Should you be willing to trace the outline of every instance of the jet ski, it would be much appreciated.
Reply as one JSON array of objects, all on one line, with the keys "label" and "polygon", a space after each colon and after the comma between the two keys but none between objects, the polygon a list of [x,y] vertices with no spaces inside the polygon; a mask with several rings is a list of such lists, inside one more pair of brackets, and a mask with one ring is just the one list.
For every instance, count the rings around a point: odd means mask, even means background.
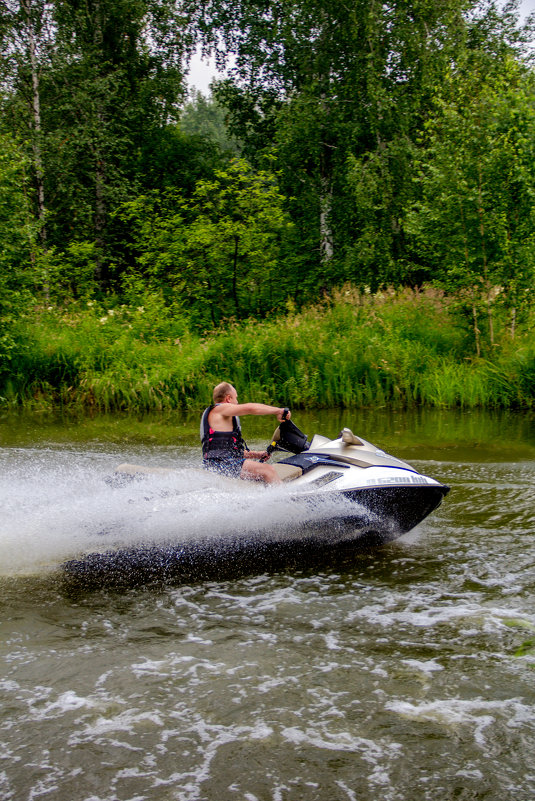
[{"label": "jet ski", "polygon": [[[274,526],[270,520],[258,521],[257,531],[236,532],[231,536],[212,535],[196,541],[171,541],[93,553],[68,562],[63,566],[65,575],[71,583],[112,585],[137,584],[153,580],[222,578],[260,569],[277,569],[292,564],[303,566],[312,559],[316,561],[341,548],[346,551],[348,546],[378,544],[393,540],[412,529],[439,507],[450,488],[433,478],[423,475],[413,466],[385,452],[345,427],[334,440],[315,434],[311,440],[290,420],[283,420],[277,428],[267,449],[267,457],[274,456],[273,466],[287,488],[283,501],[299,506],[300,514],[292,515],[287,527]],[[124,463],[118,466],[111,480],[116,483],[127,483],[150,478],[152,488],[157,477],[173,475],[173,469]],[[211,474],[199,469],[199,481],[209,475],[230,493],[246,489],[250,482]],[[199,492],[208,499],[209,493],[201,487]],[[272,492],[272,488],[262,487],[261,491]]]}]

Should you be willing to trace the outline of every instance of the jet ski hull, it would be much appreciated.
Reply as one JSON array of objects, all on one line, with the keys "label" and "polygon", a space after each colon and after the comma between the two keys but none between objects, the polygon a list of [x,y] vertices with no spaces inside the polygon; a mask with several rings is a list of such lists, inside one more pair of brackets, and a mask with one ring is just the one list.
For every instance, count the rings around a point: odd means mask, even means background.
[{"label": "jet ski hull", "polygon": [[180,584],[204,581],[218,581],[266,572],[297,569],[302,570],[317,566],[325,567],[330,564],[338,564],[359,553],[386,543],[398,536],[391,533],[380,534],[369,529],[355,530],[350,536],[341,534],[347,530],[347,519],[333,520],[331,533],[335,535],[319,537],[312,534],[306,537],[267,540],[255,537],[228,537],[220,542],[211,540],[180,544],[148,545],[99,553],[95,553],[64,563],[61,578],[63,590],[69,593],[92,591],[102,589],[117,591],[149,584]]},{"label": "jet ski hull", "polygon": [[376,488],[361,488],[344,492],[344,497],[357,503],[371,514],[368,518],[368,527],[375,525],[369,522],[372,515],[376,520],[377,533],[385,535],[389,531],[395,531],[399,536],[413,529],[429,515],[438,508],[449,489],[442,484],[422,486],[399,486]]},{"label": "jet ski hull", "polygon": [[[184,542],[153,544],[89,554],[64,564],[62,576],[64,588],[68,590],[119,589],[156,582],[181,583],[234,578],[259,572],[297,568],[302,569],[318,564],[336,563],[360,552],[392,541],[413,528],[438,507],[447,491],[446,487],[440,485],[424,487],[387,487],[376,490],[365,488],[342,493],[344,499],[352,502],[350,512],[346,503],[340,515],[334,514],[328,520],[315,518],[314,514],[289,530],[272,532],[261,530],[248,534]],[[311,503],[311,512],[318,503],[315,498]]]}]

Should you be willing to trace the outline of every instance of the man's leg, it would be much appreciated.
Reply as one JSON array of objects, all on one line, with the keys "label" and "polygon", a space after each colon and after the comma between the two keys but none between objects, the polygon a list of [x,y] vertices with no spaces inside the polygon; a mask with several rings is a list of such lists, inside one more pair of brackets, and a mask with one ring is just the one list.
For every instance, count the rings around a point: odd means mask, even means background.
[{"label": "man's leg", "polygon": [[248,459],[243,462],[240,478],[248,480],[260,480],[270,484],[278,484],[283,483],[275,470],[271,465]]}]

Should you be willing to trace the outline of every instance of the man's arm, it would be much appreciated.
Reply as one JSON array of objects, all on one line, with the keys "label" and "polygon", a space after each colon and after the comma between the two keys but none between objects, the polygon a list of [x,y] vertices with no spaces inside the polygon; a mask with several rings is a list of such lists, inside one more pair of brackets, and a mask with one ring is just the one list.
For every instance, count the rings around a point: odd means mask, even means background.
[{"label": "man's arm", "polygon": [[250,451],[246,450],[244,453],[244,457],[247,459],[258,460],[266,460],[269,458],[269,454],[266,450],[262,451]]},{"label": "man's arm", "polygon": [[[250,415],[267,415],[274,414],[279,421],[282,421],[285,407],[276,407],[264,404],[256,403],[235,404],[227,403],[222,403],[216,407],[217,413],[224,417],[228,417]],[[292,416],[289,410],[285,418],[288,419]]]}]

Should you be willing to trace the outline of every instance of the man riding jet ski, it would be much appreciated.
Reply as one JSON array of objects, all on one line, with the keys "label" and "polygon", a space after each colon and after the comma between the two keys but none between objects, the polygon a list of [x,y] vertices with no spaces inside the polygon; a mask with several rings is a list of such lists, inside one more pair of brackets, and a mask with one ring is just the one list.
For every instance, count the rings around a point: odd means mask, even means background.
[{"label": "man riding jet ski", "polygon": [[[223,383],[214,388],[214,403],[203,412],[200,435],[202,443],[204,467],[232,478],[258,479],[270,484],[290,483],[298,495],[318,497],[333,493],[359,505],[347,515],[352,525],[358,516],[367,526],[372,519],[375,529],[400,533],[410,530],[440,505],[449,488],[430,478],[423,476],[410,465],[388,454],[353,434],[350,429],[344,429],[335,441],[316,435],[311,442],[290,420],[290,410],[261,404],[238,404],[237,392],[231,384]],[[273,436],[273,440],[265,452],[250,452],[242,437],[238,416],[240,414],[275,414],[280,424]],[[264,464],[274,450],[295,454],[272,465]]]},{"label": "man riding jet ski", "polygon": [[242,435],[239,415],[265,415],[274,414],[280,422],[290,419],[291,414],[288,409],[257,403],[238,404],[237,390],[229,383],[223,382],[215,387],[213,393],[213,404],[206,408],[202,416],[200,429],[203,457],[203,466],[207,469],[232,477],[250,480],[260,480],[270,484],[281,484],[281,479],[273,466],[264,463],[270,457],[267,451],[249,451]]},{"label": "man riding jet ski", "polygon": [[[197,485],[192,494],[206,498],[209,505],[220,503],[222,512],[260,502],[257,516],[247,517],[226,535],[208,529],[201,538],[189,534],[197,528],[197,507],[187,501],[182,507],[184,469],[131,464],[119,464],[111,481],[125,487],[132,481],[146,482],[149,510],[161,476],[163,497],[173,502],[173,479],[177,479],[177,529],[164,540],[150,537],[134,545],[115,546],[104,537],[100,550],[80,555],[62,565],[67,587],[121,586],[164,578],[189,581],[285,567],[289,564],[302,566],[346,551],[348,547],[385,543],[412,529],[438,507],[449,488],[344,428],[334,440],[317,434],[310,440],[286,416],[287,409],[260,404],[238,404],[235,389],[229,384],[202,415],[201,432],[204,470],[186,470]],[[274,414],[280,422],[266,451],[249,451],[241,435],[238,414]],[[240,478],[254,479],[273,484],[284,482],[287,489],[246,487]],[[261,461],[282,450],[284,457],[268,466]],[[266,501],[271,501],[280,513],[275,520]],[[281,503],[288,513],[286,519],[280,517]]]}]

